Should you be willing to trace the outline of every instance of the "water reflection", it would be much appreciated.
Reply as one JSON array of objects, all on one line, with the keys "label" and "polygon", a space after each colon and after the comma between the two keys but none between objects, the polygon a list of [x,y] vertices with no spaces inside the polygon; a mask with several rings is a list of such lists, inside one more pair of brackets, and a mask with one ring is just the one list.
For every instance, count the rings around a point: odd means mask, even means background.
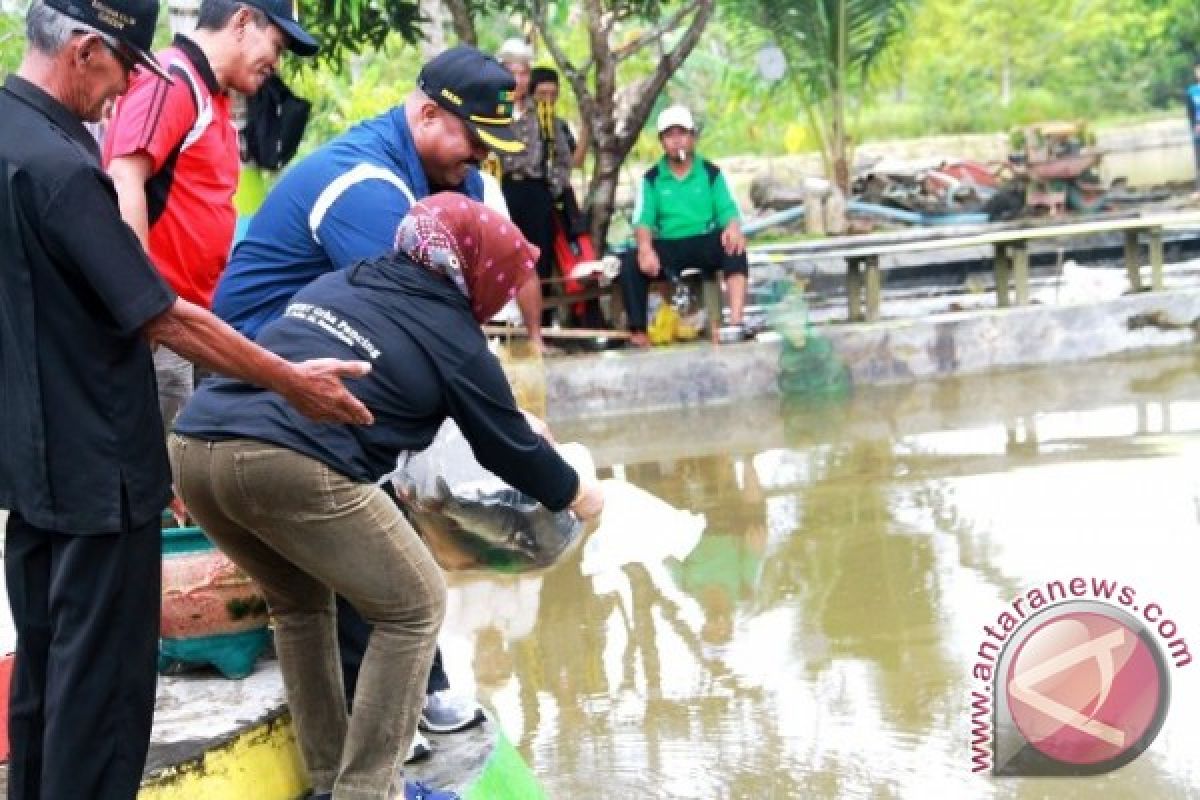
[{"label": "water reflection", "polygon": [[[1200,706],[1193,666],[1174,671],[1169,720],[1148,754],[1115,774],[1080,780],[995,780],[970,774],[968,697],[982,630],[1013,597],[1043,581],[1080,575],[1118,578],[1160,603],[1200,654],[1200,588],[1194,579],[1200,490],[1200,361],[1188,354],[859,392],[847,403],[781,409],[776,401],[734,409],[581,423],[559,430],[560,438],[587,441],[605,474],[651,492],[681,514],[672,518],[646,512],[621,524],[620,548],[607,543],[608,565],[600,570],[583,549],[551,573],[517,579],[473,577],[455,584],[445,640],[455,682],[476,684],[553,798],[1056,797],[1185,797],[1200,794],[1200,757],[1190,745],[1186,722]],[[703,535],[684,530],[703,514]]]}]

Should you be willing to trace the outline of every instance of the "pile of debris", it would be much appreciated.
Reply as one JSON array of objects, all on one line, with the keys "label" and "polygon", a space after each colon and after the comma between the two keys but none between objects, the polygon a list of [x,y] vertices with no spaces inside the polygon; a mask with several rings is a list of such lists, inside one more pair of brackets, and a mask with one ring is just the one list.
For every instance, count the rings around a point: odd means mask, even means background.
[{"label": "pile of debris", "polygon": [[[1069,212],[1090,213],[1116,210],[1163,199],[1164,192],[1129,192],[1122,177],[1105,186],[1097,170],[1104,153],[1095,148],[1094,137],[1083,122],[1052,122],[1023,127],[1010,133],[1010,152],[1006,160],[986,162],[946,157],[907,161],[881,159],[860,168],[853,179],[845,209],[853,216],[920,225],[965,224],[1010,220],[1024,217],[1055,216]],[[750,186],[751,198],[757,208],[781,212],[775,216],[789,221],[803,216],[802,206],[814,207],[812,195],[831,192],[827,182],[809,180],[800,185],[784,184],[775,175],[759,175]]]}]

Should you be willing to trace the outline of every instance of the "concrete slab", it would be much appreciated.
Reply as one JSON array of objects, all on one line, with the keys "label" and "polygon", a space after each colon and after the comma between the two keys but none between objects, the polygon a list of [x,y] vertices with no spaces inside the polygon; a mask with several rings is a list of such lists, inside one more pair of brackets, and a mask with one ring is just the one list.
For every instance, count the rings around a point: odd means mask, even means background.
[{"label": "concrete slab", "polygon": [[[1052,364],[1065,364],[1143,351],[1193,347],[1196,336],[1190,324],[1200,317],[1200,289],[1177,289],[1072,305],[1033,305],[1016,308],[974,310],[860,324],[824,324],[814,327],[815,334],[827,338],[854,385],[908,385],[936,378]],[[555,423],[596,417],[736,404],[781,394],[778,383],[781,342],[776,334],[763,334],[758,341],[724,345],[698,344],[547,359],[544,365],[546,417]]]}]

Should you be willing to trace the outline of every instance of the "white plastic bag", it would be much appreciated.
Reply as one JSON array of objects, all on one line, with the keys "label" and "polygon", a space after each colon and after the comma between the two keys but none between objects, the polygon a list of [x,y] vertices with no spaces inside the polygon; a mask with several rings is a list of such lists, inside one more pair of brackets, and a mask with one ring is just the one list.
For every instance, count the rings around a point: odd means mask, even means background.
[{"label": "white plastic bag", "polygon": [[[392,477],[414,526],[442,568],[450,571],[482,569],[513,573],[543,569],[557,563],[582,537],[584,525],[571,511],[553,512],[482,467],[476,460],[465,438],[453,420],[446,420],[428,449],[411,457]],[[558,446],[559,454],[579,472],[581,480],[595,478],[595,468],[589,450],[577,442]]]}]

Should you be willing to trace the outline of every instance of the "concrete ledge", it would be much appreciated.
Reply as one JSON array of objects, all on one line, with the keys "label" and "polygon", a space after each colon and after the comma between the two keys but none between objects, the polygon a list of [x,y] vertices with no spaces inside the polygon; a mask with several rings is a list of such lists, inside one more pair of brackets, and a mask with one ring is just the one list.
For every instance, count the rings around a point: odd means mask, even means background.
[{"label": "concrete ledge", "polygon": [[[277,661],[262,658],[252,675],[242,680],[228,680],[208,671],[159,679],[154,728],[139,800],[297,800],[307,796],[311,787],[297,745]],[[466,733],[428,736],[435,753],[429,761],[404,769],[408,778],[458,792],[465,800],[544,800],[545,795],[531,770],[497,725],[490,720]],[[0,767],[0,795],[7,792],[7,765]]]},{"label": "concrete ledge", "polygon": [[[824,325],[816,328],[816,334],[827,337],[856,385],[897,385],[944,377],[1051,364],[1066,364],[1147,350],[1191,347],[1196,338],[1189,324],[1200,316],[1200,288],[1132,295],[1086,305],[1038,306],[970,311],[852,325]],[[727,345],[700,344],[638,351],[623,351],[546,360],[546,417],[557,422],[604,416],[742,403],[753,399],[778,395],[779,338],[767,333],[760,341]],[[1149,315],[1179,328],[1130,327],[1130,321]]]}]

